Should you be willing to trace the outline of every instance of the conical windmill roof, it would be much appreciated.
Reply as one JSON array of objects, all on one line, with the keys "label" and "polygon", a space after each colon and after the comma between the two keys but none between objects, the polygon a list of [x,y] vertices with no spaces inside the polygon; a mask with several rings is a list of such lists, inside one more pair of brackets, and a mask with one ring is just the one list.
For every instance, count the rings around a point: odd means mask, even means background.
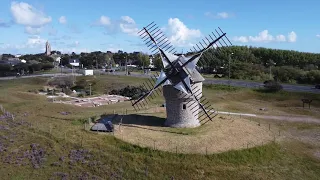
[{"label": "conical windmill roof", "polygon": [[190,80],[191,78],[192,83],[196,83],[203,82],[205,80],[202,76],[198,71],[198,70],[195,69],[190,75]]}]

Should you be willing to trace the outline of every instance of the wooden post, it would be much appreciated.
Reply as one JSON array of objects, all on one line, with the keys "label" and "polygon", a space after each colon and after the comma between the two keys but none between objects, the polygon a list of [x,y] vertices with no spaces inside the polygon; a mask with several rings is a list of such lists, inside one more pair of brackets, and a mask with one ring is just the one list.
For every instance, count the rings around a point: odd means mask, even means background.
[{"label": "wooden post", "polygon": [[176,147],[176,155],[178,151],[177,149],[177,145]]},{"label": "wooden post", "polygon": [[271,128],[269,123],[269,125],[269,131]]},{"label": "wooden post", "polygon": [[207,146],[206,148],[206,156],[207,154]]}]

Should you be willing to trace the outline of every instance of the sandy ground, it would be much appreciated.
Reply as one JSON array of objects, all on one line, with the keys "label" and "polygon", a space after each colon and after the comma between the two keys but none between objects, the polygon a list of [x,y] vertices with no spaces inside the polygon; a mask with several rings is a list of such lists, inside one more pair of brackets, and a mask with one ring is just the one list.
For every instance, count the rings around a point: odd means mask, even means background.
[{"label": "sandy ground", "polygon": [[230,150],[235,150],[264,144],[273,141],[276,137],[276,141],[280,139],[277,134],[278,130],[272,126],[270,131],[268,125],[263,125],[259,126],[256,122],[241,118],[229,116],[221,116],[216,117],[213,122],[210,122],[194,130],[187,135],[179,134],[171,132],[163,132],[166,131],[175,131],[171,129],[163,127],[155,127],[139,125],[121,126],[121,131],[117,125],[116,128],[115,136],[127,142],[141,146],[155,148],[159,150],[182,153],[202,153],[200,154],[222,152]]}]

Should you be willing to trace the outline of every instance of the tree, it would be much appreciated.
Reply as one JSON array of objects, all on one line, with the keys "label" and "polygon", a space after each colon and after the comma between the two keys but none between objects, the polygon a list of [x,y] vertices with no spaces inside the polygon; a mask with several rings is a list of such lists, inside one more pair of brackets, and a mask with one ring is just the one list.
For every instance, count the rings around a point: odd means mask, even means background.
[{"label": "tree", "polygon": [[147,67],[151,64],[150,63],[149,55],[141,53],[138,55],[139,62],[140,61],[143,68],[146,67]]},{"label": "tree", "polygon": [[156,69],[159,70],[163,68],[163,63],[160,55],[158,54],[156,54],[153,58],[153,63]]},{"label": "tree", "polygon": [[12,70],[12,66],[9,64],[0,64],[0,71],[3,72],[8,72]]},{"label": "tree", "polygon": [[60,65],[67,66],[65,65],[69,64],[70,57],[68,55],[64,55],[61,59],[60,61]]}]

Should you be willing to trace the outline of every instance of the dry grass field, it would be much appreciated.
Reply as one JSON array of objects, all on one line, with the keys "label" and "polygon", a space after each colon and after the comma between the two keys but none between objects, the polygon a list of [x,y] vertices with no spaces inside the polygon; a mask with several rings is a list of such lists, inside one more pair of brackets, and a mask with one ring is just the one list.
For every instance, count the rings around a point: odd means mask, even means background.
[{"label": "dry grass field", "polygon": [[[87,119],[115,112],[121,115],[127,108],[129,116],[134,112],[129,102],[89,108],[53,103],[47,100],[46,97],[35,94],[34,90],[42,88],[48,80],[43,78],[30,78],[28,79],[16,79],[9,81],[0,81],[0,103],[6,111],[14,115],[13,119],[9,114],[5,115],[0,111],[0,171],[1,179],[316,179],[320,177],[319,140],[320,125],[297,122],[268,120],[230,116],[215,117],[215,121],[194,129],[178,129],[161,127],[164,115],[159,109],[156,113],[148,112],[141,112],[139,116],[149,116],[148,120],[157,120],[149,125],[145,117],[136,120],[134,126],[151,128],[158,131],[128,126],[132,121],[121,127],[123,136],[116,131],[115,135],[88,131]],[[303,115],[319,119],[320,103],[320,95],[282,92],[271,94],[248,89],[234,88],[229,89],[223,86],[209,86],[204,88],[206,96],[217,110],[272,115]],[[138,85],[144,80],[139,78],[111,76],[97,76],[94,91],[101,94],[112,89],[122,87],[128,84],[133,85]],[[311,109],[303,109],[299,99],[307,96],[314,99]],[[159,97],[153,100],[154,105],[160,105],[164,100]],[[150,137],[156,138],[160,143],[147,142]],[[274,134],[281,133],[274,142]],[[187,152],[196,153],[202,154],[187,154]],[[268,109],[262,112],[260,108]],[[176,146],[170,146],[171,141]],[[76,77],[80,79],[89,77]],[[134,144],[127,143],[131,140]],[[267,128],[271,125],[271,131]]]}]

